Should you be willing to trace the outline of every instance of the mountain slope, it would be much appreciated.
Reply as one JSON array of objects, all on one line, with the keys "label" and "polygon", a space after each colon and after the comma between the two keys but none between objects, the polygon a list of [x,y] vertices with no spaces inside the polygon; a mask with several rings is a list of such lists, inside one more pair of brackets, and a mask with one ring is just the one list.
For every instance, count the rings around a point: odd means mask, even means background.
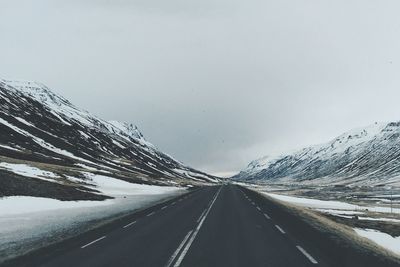
[{"label": "mountain slope", "polygon": [[265,157],[250,163],[248,167],[233,178],[238,180],[259,181],[274,183],[328,184],[333,185],[337,184],[348,185],[400,185],[400,122],[394,122],[390,123],[376,123],[368,127],[353,130],[346,133],[325,144],[308,147],[295,152],[273,157]]},{"label": "mountain slope", "polygon": [[[90,183],[87,173],[105,175],[130,182],[165,185],[206,183],[211,182],[217,182],[216,178],[188,167],[161,152],[145,139],[137,127],[130,124],[112,121],[108,122],[94,116],[76,107],[63,97],[54,93],[44,85],[33,82],[19,82],[0,80],[0,163],[5,162],[9,165],[0,165],[0,174],[2,178],[0,182],[0,195],[12,195],[19,194],[44,196],[48,191],[69,192],[54,194],[57,199],[72,198],[84,199],[99,195],[95,185]],[[18,169],[28,170],[39,169],[45,173],[32,178],[29,170],[24,177]],[[36,189],[30,191],[27,182]]]}]

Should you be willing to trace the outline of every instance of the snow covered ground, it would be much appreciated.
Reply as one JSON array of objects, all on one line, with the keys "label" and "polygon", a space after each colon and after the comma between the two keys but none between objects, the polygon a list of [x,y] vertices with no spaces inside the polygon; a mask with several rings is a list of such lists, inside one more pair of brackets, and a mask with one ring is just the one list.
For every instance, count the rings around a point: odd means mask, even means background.
[{"label": "snow covered ground", "polygon": [[49,178],[55,178],[59,177],[55,174],[51,172],[42,170],[38,168],[30,166],[26,164],[16,164],[12,163],[0,162],[0,169],[4,169],[8,171],[10,171],[16,174],[28,177],[36,178],[41,179],[48,181],[54,181],[51,179],[46,179]]},{"label": "snow covered ground", "polygon": [[399,255],[400,255],[400,237],[392,237],[392,236],[385,233],[380,232],[376,230],[366,229],[359,229],[355,228],[356,233],[361,236],[367,238],[371,240],[377,244]]},{"label": "snow covered ground", "polygon": [[[96,201],[62,201],[54,199],[44,198],[39,197],[19,196],[13,196],[9,197],[0,198],[0,226],[1,224],[1,219],[7,216],[21,214],[25,214],[49,211],[63,209],[90,208],[94,207],[111,205],[114,200]],[[4,229],[0,228],[0,232]]]},{"label": "snow covered ground", "polygon": [[[134,195],[153,195],[164,194],[172,191],[172,192],[178,189],[174,187],[156,186],[152,185],[138,184],[130,183],[123,180],[101,175],[99,175],[87,172],[81,172],[89,181],[84,180],[93,184],[92,188],[98,190],[104,194],[109,196]],[[70,180],[75,178],[69,177]]]},{"label": "snow covered ground", "polygon": [[[356,215],[358,216],[358,220],[371,221],[381,221],[399,223],[400,220],[396,219],[386,218],[382,215],[382,218],[374,218],[363,216],[361,216],[367,212],[384,213],[390,213],[390,207],[368,206],[363,206],[337,201],[329,201],[307,198],[283,195],[280,194],[268,193],[263,192],[263,194],[281,201],[313,209],[317,211],[349,219]],[[386,233],[375,230],[354,228],[355,232],[359,235],[369,239],[382,247],[400,255],[400,237],[394,237]],[[396,208],[392,210],[395,213],[400,213],[400,209]]]},{"label": "snow covered ground", "polygon": [[[72,236],[93,228],[99,222],[106,219],[111,219],[123,214],[129,212],[153,205],[163,200],[185,193],[186,189],[174,187],[165,187],[133,184],[115,179],[109,180],[109,177],[94,176],[93,179],[101,191],[117,198],[103,201],[61,201],[52,199],[16,196],[10,197],[0,198],[0,260],[28,251],[40,244],[49,244],[69,236]],[[128,186],[124,191],[123,186]]]},{"label": "snow covered ground", "polygon": [[[374,206],[363,206],[337,201],[312,199],[310,198],[297,197],[278,194],[268,193],[263,192],[264,194],[273,198],[286,202],[294,204],[301,206],[306,207],[333,214],[344,214],[343,211],[352,211],[351,214],[356,214],[360,211],[366,211],[366,210],[374,212],[388,213],[392,212],[390,207]],[[400,213],[400,208],[393,208],[393,213]]]}]

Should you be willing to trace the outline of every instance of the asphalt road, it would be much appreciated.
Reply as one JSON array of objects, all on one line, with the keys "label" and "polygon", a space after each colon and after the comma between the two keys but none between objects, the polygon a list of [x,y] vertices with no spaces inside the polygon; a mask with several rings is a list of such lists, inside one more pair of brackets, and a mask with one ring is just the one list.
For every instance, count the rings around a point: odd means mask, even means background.
[{"label": "asphalt road", "polygon": [[[124,218],[68,241],[55,245],[9,263],[8,266],[26,266],[67,267],[125,266],[164,267],[177,266],[201,267],[270,266],[293,266],[297,267],[308,266],[392,266],[390,265],[372,265],[380,259],[372,259],[348,248],[344,249],[347,254],[340,258],[336,257],[341,250],[334,247],[325,248],[335,251],[324,251],[324,237],[312,232],[294,218],[277,209],[274,205],[253,192],[235,185],[225,185],[203,188],[186,195]],[[347,257],[354,254],[358,256]]]}]

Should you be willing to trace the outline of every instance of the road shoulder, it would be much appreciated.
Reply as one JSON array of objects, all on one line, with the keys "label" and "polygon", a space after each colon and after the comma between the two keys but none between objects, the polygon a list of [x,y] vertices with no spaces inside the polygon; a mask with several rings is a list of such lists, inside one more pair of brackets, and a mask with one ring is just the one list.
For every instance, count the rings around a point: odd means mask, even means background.
[{"label": "road shoulder", "polygon": [[357,236],[351,228],[337,223],[319,215],[307,209],[273,199],[255,190],[242,187],[245,192],[255,200],[258,204],[267,208],[272,216],[288,229],[291,234],[300,239],[309,247],[313,248],[313,252],[322,258],[327,258],[331,262],[337,262],[339,266],[400,266],[400,259],[390,252],[383,249],[364,238]]}]

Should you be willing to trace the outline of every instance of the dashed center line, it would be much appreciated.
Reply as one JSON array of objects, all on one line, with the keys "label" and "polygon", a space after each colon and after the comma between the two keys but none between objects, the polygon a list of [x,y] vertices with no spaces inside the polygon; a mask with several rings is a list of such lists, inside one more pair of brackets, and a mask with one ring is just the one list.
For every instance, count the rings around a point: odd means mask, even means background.
[{"label": "dashed center line", "polygon": [[[166,266],[169,267],[177,267],[181,264],[197,235],[205,220],[207,216],[211,210],[214,204],[217,199],[222,187],[221,187],[209,204],[205,210],[203,211],[201,215],[197,220],[198,226],[193,230],[189,231],[182,241],[179,246],[169,260]],[[295,247],[313,264],[318,264],[318,261],[314,258],[304,249],[298,245]],[[250,203],[256,207],[256,209],[262,213],[266,219],[271,220],[271,217],[267,214],[262,212],[261,208],[245,194],[245,197]],[[81,247],[82,250],[106,238],[106,236],[103,236]],[[287,234],[279,225],[275,225],[276,229],[283,234]],[[122,227],[127,228],[135,224],[137,222],[133,221],[128,224]],[[184,197],[170,204],[174,205],[188,197]],[[157,212],[155,211],[145,215],[149,217],[153,215]],[[161,210],[167,209],[168,205],[161,207]]]},{"label": "dashed center line", "polygon": [[101,241],[101,240],[106,238],[106,236],[102,236],[104,237],[101,237],[85,245],[80,248],[83,249],[89,246],[94,244],[95,243],[99,241]]},{"label": "dashed center line", "polygon": [[131,226],[137,222],[135,221],[132,222],[124,226],[123,228],[127,228]]},{"label": "dashed center line", "polygon": [[303,255],[307,257],[310,261],[311,262],[314,264],[318,264],[318,262],[306,251],[300,246],[296,246],[299,251],[302,252]]},{"label": "dashed center line", "polygon": [[274,226],[283,234],[287,233],[280,227],[281,226],[276,225]]}]

